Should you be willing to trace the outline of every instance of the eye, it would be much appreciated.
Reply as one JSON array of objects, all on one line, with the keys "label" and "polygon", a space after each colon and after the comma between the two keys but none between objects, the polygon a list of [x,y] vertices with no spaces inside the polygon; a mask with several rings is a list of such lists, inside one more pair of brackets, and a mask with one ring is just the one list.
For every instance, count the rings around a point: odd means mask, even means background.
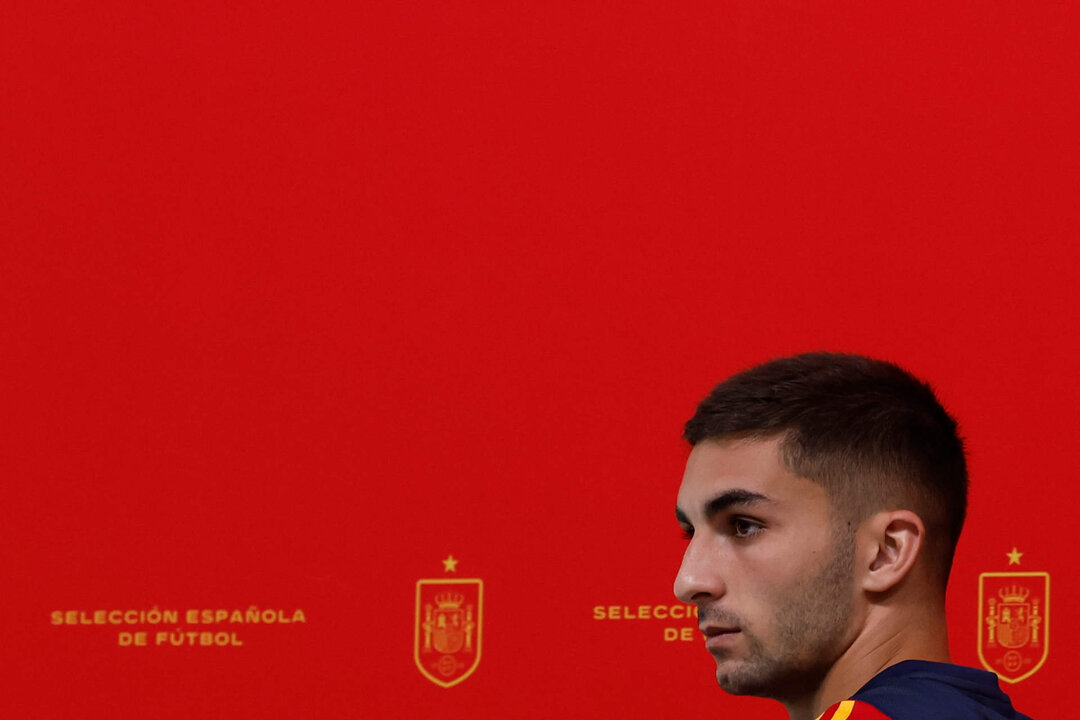
[{"label": "eye", "polygon": [[761,532],[764,528],[762,524],[752,519],[741,517],[735,517],[731,519],[731,528],[733,536],[737,538],[743,539],[751,537]]},{"label": "eye", "polygon": [[681,533],[684,540],[688,541],[692,539],[694,535],[693,527],[688,525],[680,525]]}]

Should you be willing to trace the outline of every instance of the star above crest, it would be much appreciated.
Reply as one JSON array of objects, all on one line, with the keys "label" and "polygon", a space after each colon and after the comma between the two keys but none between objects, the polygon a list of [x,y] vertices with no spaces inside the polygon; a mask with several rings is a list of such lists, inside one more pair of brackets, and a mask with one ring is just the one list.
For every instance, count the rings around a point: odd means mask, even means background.
[{"label": "star above crest", "polygon": [[1009,559],[1009,565],[1020,565],[1020,560],[1024,553],[1018,551],[1017,547],[1015,545],[1010,553],[1005,553]]},{"label": "star above crest", "polygon": [[456,572],[456,566],[459,561],[451,554],[445,559],[441,561],[444,565],[444,572]]}]

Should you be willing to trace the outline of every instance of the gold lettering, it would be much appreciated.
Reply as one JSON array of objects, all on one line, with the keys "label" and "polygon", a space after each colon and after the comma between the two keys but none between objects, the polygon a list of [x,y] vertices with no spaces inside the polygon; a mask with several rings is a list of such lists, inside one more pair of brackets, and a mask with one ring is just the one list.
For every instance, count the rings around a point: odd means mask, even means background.
[{"label": "gold lettering", "polygon": [[[688,619],[698,617],[698,611],[696,606],[680,604],[670,605],[654,605],[641,604],[636,606],[622,605],[592,606],[592,620],[641,620]],[[287,622],[284,611],[279,611],[279,622]]]}]

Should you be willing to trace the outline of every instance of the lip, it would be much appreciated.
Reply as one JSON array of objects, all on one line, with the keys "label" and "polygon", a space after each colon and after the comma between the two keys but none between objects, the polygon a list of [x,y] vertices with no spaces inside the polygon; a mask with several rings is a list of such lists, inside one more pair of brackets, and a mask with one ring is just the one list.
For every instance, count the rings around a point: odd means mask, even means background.
[{"label": "lip", "polygon": [[717,626],[707,626],[700,629],[705,636],[705,644],[706,648],[711,650],[717,648],[725,647],[736,641],[741,634],[741,630],[737,627]]}]

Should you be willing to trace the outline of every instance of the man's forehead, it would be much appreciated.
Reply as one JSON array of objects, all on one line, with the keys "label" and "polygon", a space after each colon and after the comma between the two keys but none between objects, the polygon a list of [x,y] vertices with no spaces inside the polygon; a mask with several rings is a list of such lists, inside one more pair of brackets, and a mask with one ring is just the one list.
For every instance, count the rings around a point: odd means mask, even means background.
[{"label": "man's forehead", "polygon": [[691,451],[678,495],[678,507],[688,513],[700,508],[718,495],[736,489],[763,495],[771,501],[781,503],[788,500],[797,500],[816,489],[822,490],[817,484],[793,474],[780,461],[779,449],[780,437],[761,440],[752,439],[708,440],[698,443]]},{"label": "man's forehead", "polygon": [[761,439],[737,439],[704,440],[692,448],[687,461],[684,480],[719,479],[740,476],[751,478],[764,478],[779,474],[791,474],[781,465],[779,451],[780,438]]}]

